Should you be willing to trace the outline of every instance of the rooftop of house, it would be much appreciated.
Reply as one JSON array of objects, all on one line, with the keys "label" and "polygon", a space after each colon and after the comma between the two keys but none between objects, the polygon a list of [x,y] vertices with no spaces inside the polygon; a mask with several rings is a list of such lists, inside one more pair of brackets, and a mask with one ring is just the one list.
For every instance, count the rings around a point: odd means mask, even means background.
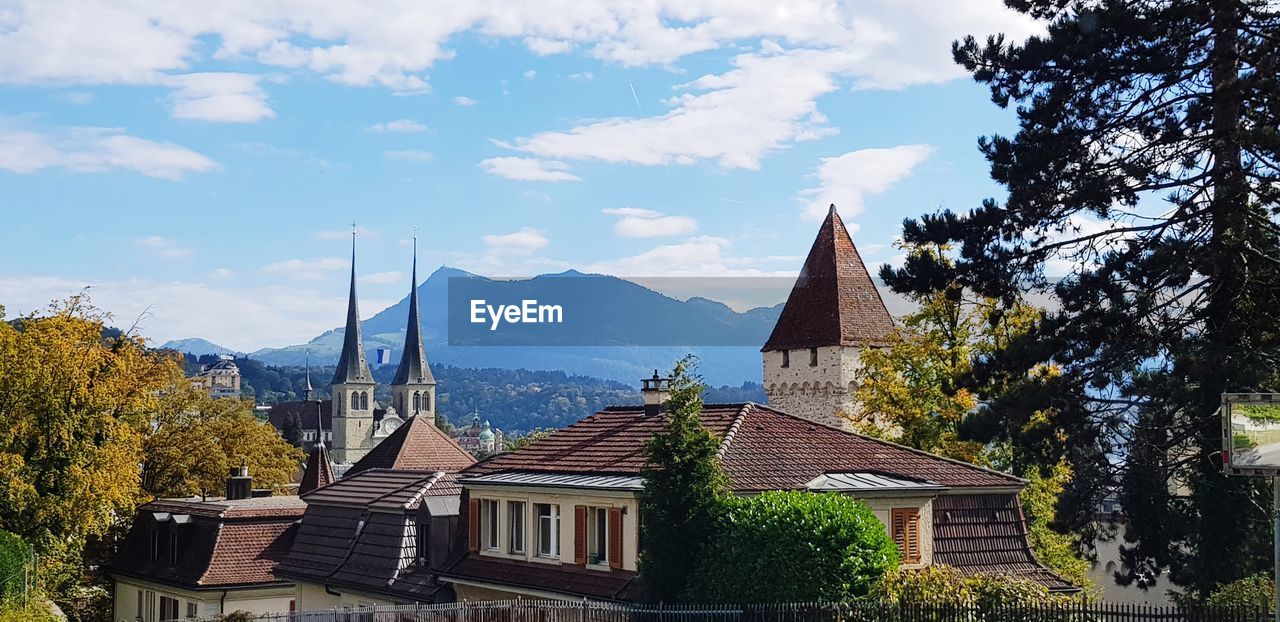
[{"label": "rooftop of house", "polygon": [[840,345],[857,346],[883,343],[894,330],[894,324],[869,272],[859,255],[848,232],[833,205],[822,225],[771,335],[763,347],[764,351],[783,350]]},{"label": "rooftop of house", "polygon": [[[722,441],[718,456],[735,492],[811,489],[821,475],[838,473],[886,476],[878,482],[915,482],[949,488],[1004,488],[1017,491],[1025,482],[1013,476],[819,424],[755,403],[733,404],[705,404],[702,413],[702,424]],[[463,481],[505,472],[551,473],[585,475],[636,475],[645,467],[644,446],[648,439],[663,427],[664,418],[645,414],[643,407],[610,407],[538,440],[523,449],[479,463],[463,472]]]},{"label": "rooftop of house", "polygon": [[462,470],[474,464],[475,458],[445,433],[435,426],[433,418],[426,416],[416,416],[411,418],[380,442],[346,472],[347,477],[372,469],[426,470],[452,472]]},{"label": "rooftop of house", "polygon": [[458,516],[460,489],[454,475],[438,471],[415,471],[372,469],[344,478],[303,496],[309,506],[288,554],[274,570],[280,577],[319,582],[430,602],[437,589],[430,568],[417,563],[416,535],[413,526],[425,516],[447,519]]},{"label": "rooftop of house", "polygon": [[[188,498],[156,500],[141,507],[133,527],[123,542],[117,556],[106,566],[109,572],[194,590],[254,587],[286,583],[273,575],[273,568],[289,551],[301,517],[307,505],[295,495],[232,500]],[[170,548],[172,544],[171,533],[176,534],[178,546],[176,564]],[[159,532],[154,541],[156,548],[153,556],[152,530]]]}]

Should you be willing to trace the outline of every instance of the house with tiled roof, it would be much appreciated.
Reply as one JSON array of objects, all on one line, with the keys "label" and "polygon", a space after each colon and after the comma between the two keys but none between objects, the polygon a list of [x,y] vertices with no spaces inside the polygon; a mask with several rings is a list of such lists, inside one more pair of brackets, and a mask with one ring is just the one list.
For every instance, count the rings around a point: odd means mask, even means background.
[{"label": "house with tiled roof", "polygon": [[[707,404],[701,412],[701,424],[720,440],[718,458],[735,494],[749,495],[772,490],[830,492],[855,496],[870,507],[898,546],[906,569],[944,563],[964,573],[1026,577],[1058,591],[1076,589],[1040,564],[1031,552],[1018,495],[1026,482],[1009,475],[853,433],[849,417],[860,414],[853,397],[863,349],[884,346],[895,326],[833,205],[823,223],[774,330],[761,352],[769,404]],[[637,566],[645,442],[664,427],[665,380],[656,375],[644,381],[645,406],[606,409],[514,452],[483,461],[461,473],[462,499],[458,554],[440,576],[463,599],[501,599],[523,597],[625,601],[640,598],[643,589]]]},{"label": "house with tiled roof", "polygon": [[276,577],[296,584],[299,610],[310,610],[452,600],[452,593],[436,582],[435,570],[450,556],[459,514],[460,489],[454,474],[441,471],[371,468],[347,475],[333,483],[300,496],[307,508],[290,551],[274,570]]},{"label": "house with tiled roof", "polygon": [[228,480],[228,497],[203,500],[199,498],[160,499],[141,506],[116,556],[105,566],[113,582],[113,619],[146,622],[192,618],[207,618],[242,610],[255,613],[288,612],[295,607],[293,584],[272,574],[277,563],[288,553],[306,506],[297,496],[252,496],[250,475],[238,466]]}]

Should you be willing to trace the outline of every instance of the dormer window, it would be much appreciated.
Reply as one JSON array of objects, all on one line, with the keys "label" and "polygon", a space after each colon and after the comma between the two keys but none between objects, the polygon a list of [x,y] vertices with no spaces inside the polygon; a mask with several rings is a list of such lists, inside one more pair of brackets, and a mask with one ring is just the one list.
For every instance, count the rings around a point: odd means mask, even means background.
[{"label": "dormer window", "polygon": [[560,556],[560,528],[559,505],[539,503],[534,505],[537,518],[537,553],[539,557],[555,559]]},{"label": "dormer window", "polygon": [[169,551],[170,565],[177,565],[179,557],[178,535],[176,532],[176,527],[171,524],[169,536]]},{"label": "dormer window", "polygon": [[152,527],[150,534],[150,561],[157,561],[159,556],[159,535],[156,527]]}]

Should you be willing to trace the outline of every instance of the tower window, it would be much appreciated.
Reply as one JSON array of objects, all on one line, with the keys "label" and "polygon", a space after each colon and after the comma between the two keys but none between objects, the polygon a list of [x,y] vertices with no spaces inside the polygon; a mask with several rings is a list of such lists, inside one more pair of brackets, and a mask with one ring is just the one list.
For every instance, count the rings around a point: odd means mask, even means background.
[{"label": "tower window", "polygon": [[818,366],[818,348],[809,348],[809,366],[814,367]]},{"label": "tower window", "polygon": [[790,363],[789,358],[789,350],[784,350],[781,352],[782,356],[781,368],[788,368]]},{"label": "tower window", "polygon": [[421,397],[420,393],[415,391],[413,395],[413,411],[416,412],[420,409]]},{"label": "tower window", "polygon": [[421,409],[425,411],[429,411],[431,409],[430,392],[422,392],[422,400]]},{"label": "tower window", "polygon": [[361,392],[360,401],[360,406],[362,410],[368,410],[369,407],[368,402],[368,396],[367,392]]},{"label": "tower window", "polygon": [[359,397],[359,393],[354,391],[351,395],[351,410],[357,410],[360,408]]}]

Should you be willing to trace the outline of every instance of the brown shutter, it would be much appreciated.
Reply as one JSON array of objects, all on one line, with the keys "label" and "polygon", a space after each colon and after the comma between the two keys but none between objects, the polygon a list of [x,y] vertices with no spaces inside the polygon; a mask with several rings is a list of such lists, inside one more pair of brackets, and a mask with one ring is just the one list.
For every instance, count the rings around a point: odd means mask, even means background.
[{"label": "brown shutter", "polygon": [[587,559],[587,507],[582,505],[576,505],[574,515],[575,541],[575,564],[585,566]]},{"label": "brown shutter", "polygon": [[608,512],[608,558],[610,567],[616,569],[622,568],[623,554],[623,543],[622,510],[619,508],[611,508]]},{"label": "brown shutter", "polygon": [[474,553],[479,552],[480,530],[480,518],[479,499],[470,499],[468,508],[469,534],[469,552]]},{"label": "brown shutter", "polygon": [[920,518],[918,510],[913,508],[896,508],[892,510],[891,527],[892,538],[899,549],[902,556],[902,564],[918,564],[921,560],[919,522]]}]

